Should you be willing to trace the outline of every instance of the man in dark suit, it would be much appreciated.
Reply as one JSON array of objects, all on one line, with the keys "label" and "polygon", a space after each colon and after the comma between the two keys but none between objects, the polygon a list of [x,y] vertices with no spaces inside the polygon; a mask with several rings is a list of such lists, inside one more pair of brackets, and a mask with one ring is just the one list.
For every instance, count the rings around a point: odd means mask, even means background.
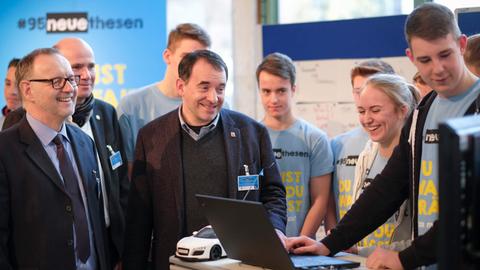
[{"label": "man in dark suit", "polygon": [[116,111],[110,104],[94,98],[92,93],[95,83],[95,58],[91,46],[83,40],[78,38],[64,38],[54,45],[69,62],[75,75],[80,75],[80,82],[78,86],[78,95],[73,120],[80,128],[94,140],[98,155],[98,166],[100,170],[101,187],[104,194],[101,206],[105,214],[105,222],[108,232],[109,240],[107,245],[112,265],[118,265],[123,246],[125,222],[124,214],[128,198],[129,181],[121,131],[118,122]]},{"label": "man in dark suit", "polygon": [[65,124],[65,120],[73,114],[79,77],[75,76],[67,60],[55,48],[36,49],[23,58],[17,66],[16,78],[26,115],[17,125],[0,133],[0,202],[0,269],[80,269],[98,270],[109,269],[104,240],[105,234],[104,217],[100,210],[101,193],[99,193],[95,147],[91,139],[76,127]]},{"label": "man in dark suit", "polygon": [[[225,63],[217,54],[206,50],[199,50],[186,55],[179,64],[179,78],[177,82],[177,89],[182,99],[182,105],[177,109],[151,122],[139,131],[137,142],[127,217],[125,250],[123,260],[124,270],[135,269],[145,269],[150,247],[151,234],[153,229],[153,248],[152,252],[154,269],[168,269],[169,265],[168,257],[174,254],[177,241],[208,224],[206,218],[202,215],[195,197],[197,193],[263,202],[271,221],[280,237],[284,237],[286,218],[285,192],[277,167],[266,128],[251,118],[233,111],[222,109],[228,72]],[[246,175],[251,177],[252,182],[246,181]]]},{"label": "man in dark suit", "polygon": [[[98,154],[99,175],[103,196],[100,206],[103,210],[109,238],[107,244],[112,266],[118,265],[123,245],[125,222],[125,213],[128,196],[129,181],[121,131],[118,123],[116,111],[110,104],[94,98],[92,94],[95,82],[95,58],[92,48],[84,40],[76,38],[64,38],[54,46],[67,58],[75,75],[80,75],[76,105],[72,121],[94,140]],[[19,122],[25,115],[24,108],[13,111],[8,115],[3,127],[5,129]]]}]

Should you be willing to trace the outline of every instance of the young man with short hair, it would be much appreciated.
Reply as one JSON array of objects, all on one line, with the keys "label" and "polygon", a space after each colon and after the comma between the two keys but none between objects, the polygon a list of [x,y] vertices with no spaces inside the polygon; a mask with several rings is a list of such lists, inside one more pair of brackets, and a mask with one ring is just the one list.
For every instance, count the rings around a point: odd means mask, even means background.
[{"label": "young man with short hair", "polygon": [[318,254],[334,254],[349,247],[374,229],[395,212],[405,199],[409,197],[413,230],[413,240],[411,246],[400,252],[378,248],[367,258],[367,266],[371,268],[410,269],[424,265],[434,264],[437,260],[436,243],[438,231],[438,138],[438,128],[439,123],[451,118],[472,114],[475,110],[475,102],[480,92],[480,80],[468,70],[463,59],[467,41],[466,36],[461,34],[453,14],[447,7],[433,3],[426,3],[416,8],[406,19],[405,32],[409,47],[405,52],[417,68],[425,82],[435,90],[424,98],[403,129],[399,144],[383,171],[378,175],[328,237],[318,242],[305,237],[291,238],[286,245],[295,253],[312,252]]},{"label": "young man with short hair", "polygon": [[261,99],[265,112],[263,123],[268,129],[274,152],[286,190],[287,208],[287,225],[286,232],[288,236],[304,235],[315,238],[316,233],[324,218],[326,212],[330,190],[331,174],[333,170],[333,156],[326,133],[305,121],[294,116],[292,111],[294,104],[293,96],[296,90],[295,79],[296,75],[295,66],[289,57],[280,53],[272,53],[264,58],[257,68],[256,75]]}]

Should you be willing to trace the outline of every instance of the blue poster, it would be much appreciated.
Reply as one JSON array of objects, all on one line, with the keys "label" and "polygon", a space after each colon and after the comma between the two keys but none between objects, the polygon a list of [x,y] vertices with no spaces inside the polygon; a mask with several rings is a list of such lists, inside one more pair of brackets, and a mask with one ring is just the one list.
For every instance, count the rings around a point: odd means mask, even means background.
[{"label": "blue poster", "polygon": [[[0,31],[2,38],[0,45],[0,77],[3,81],[6,74],[8,62],[15,57],[20,58],[36,48],[53,46],[58,40],[67,37],[78,37],[83,39],[91,45],[94,51],[96,60],[96,84],[94,92],[95,97],[106,101],[116,106],[122,96],[131,90],[162,79],[165,67],[162,57],[162,53],[166,45],[166,0],[138,0],[134,1],[118,0],[64,0],[60,1],[50,0],[1,1],[2,16],[0,20]],[[0,100],[0,109],[5,105],[2,86],[2,94]]]},{"label": "blue poster", "polygon": [[404,36],[403,31],[406,15],[365,18],[346,20],[331,21],[278,25],[269,25],[263,26],[263,54],[266,55],[273,52],[281,52],[290,56],[293,60],[298,61],[328,59],[361,59],[381,57],[392,57],[405,56],[405,49],[407,46]]}]

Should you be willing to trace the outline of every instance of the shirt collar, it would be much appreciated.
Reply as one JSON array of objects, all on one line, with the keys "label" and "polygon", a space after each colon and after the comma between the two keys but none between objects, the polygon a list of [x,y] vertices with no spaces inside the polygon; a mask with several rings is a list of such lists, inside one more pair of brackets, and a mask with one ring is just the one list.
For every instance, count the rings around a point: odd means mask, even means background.
[{"label": "shirt collar", "polygon": [[69,140],[67,134],[65,123],[62,126],[59,132],[49,127],[38,120],[36,119],[27,112],[26,114],[26,118],[32,129],[37,136],[40,140],[44,147],[50,144],[55,136],[57,136],[57,134],[61,134],[68,142]]},{"label": "shirt collar", "polygon": [[182,111],[183,105],[180,105],[178,110],[178,114],[180,122],[180,124],[182,128],[190,137],[196,141],[197,141],[203,137],[207,134],[215,129],[218,123],[220,117],[220,113],[218,113],[212,122],[208,125],[201,128],[199,134],[198,134],[188,126],[188,125],[185,121],[182,116]]}]

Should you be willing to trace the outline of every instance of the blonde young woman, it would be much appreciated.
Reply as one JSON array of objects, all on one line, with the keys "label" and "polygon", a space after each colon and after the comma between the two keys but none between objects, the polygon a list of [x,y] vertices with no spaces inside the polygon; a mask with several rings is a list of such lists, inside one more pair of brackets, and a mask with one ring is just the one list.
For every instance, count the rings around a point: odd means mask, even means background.
[{"label": "blonde young woman", "polygon": [[[401,130],[405,122],[416,106],[420,96],[418,90],[398,75],[386,74],[377,74],[370,77],[365,83],[360,94],[358,109],[360,123],[369,136],[369,140],[360,155],[356,165],[353,196],[353,201],[357,200],[375,177],[385,166],[399,141]],[[409,218],[402,218],[409,213],[405,208],[408,203],[404,203],[398,213],[390,218],[384,224],[357,244],[358,253],[363,256],[368,256],[377,245],[397,250],[401,250],[409,245],[409,241],[403,241],[410,239],[411,234]]]}]

